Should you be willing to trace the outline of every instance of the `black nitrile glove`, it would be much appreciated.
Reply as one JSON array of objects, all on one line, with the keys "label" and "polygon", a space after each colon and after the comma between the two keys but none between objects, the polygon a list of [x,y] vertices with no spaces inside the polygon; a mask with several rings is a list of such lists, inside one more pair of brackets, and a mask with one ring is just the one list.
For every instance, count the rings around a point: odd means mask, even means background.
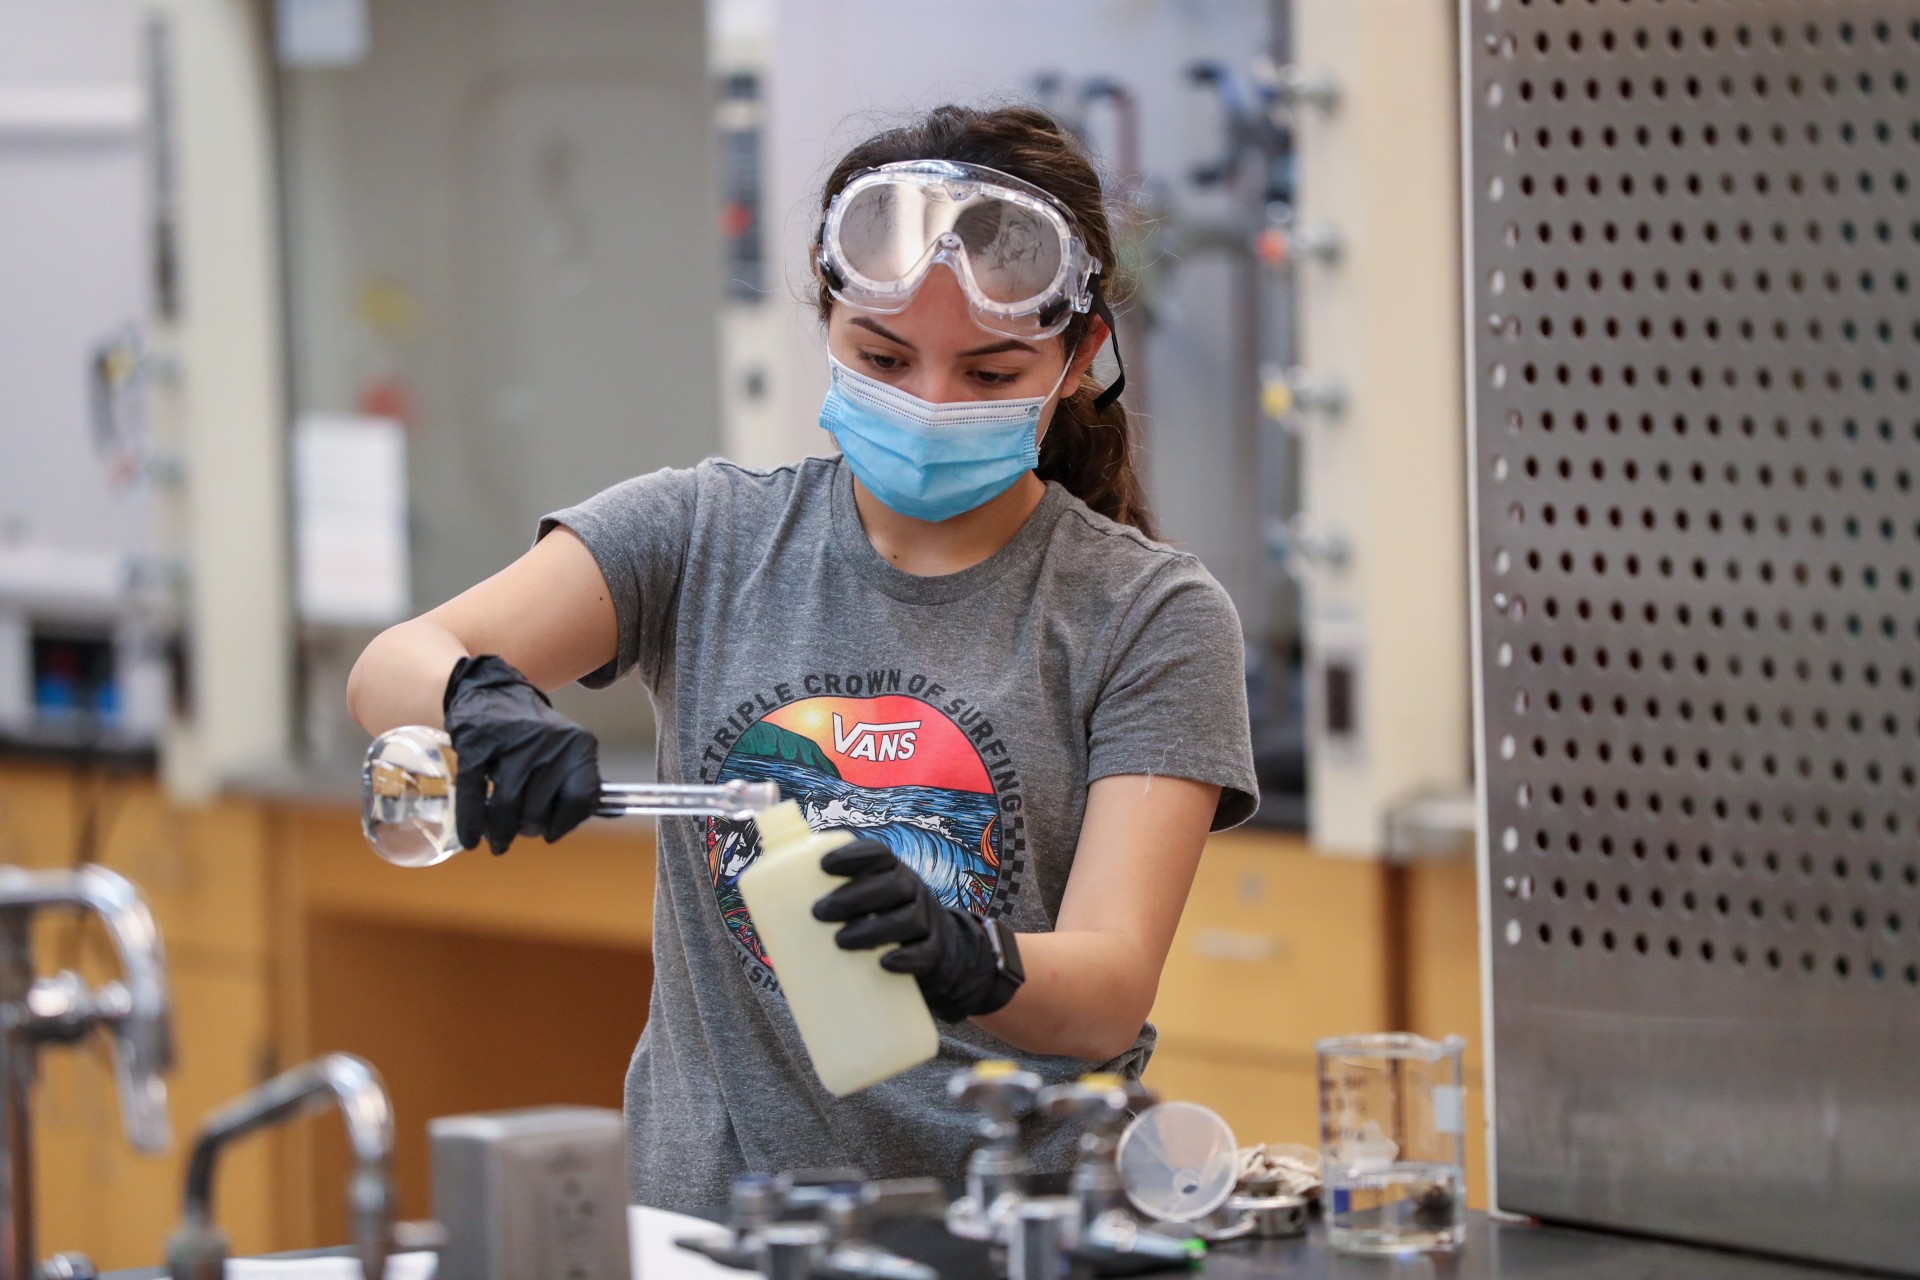
[{"label": "black nitrile glove", "polygon": [[596,812],[601,785],[597,762],[597,742],[591,733],[554,710],[547,697],[513,666],[495,655],[462,658],[453,668],[443,697],[444,723],[457,756],[456,829],[462,849],[475,847],[484,835],[495,855],[504,853],[516,835],[542,836],[549,841],[557,840]]},{"label": "black nitrile glove", "polygon": [[812,910],[816,920],[847,923],[835,934],[838,946],[845,950],[868,950],[895,943],[901,944],[880,958],[883,969],[915,976],[932,1013],[943,1022],[956,1022],[997,1011],[1010,1001],[1018,987],[1000,975],[983,923],[971,914],[943,906],[923,880],[881,842],[861,838],[822,855],[821,866],[828,874],[849,877],[849,881],[816,901]]}]

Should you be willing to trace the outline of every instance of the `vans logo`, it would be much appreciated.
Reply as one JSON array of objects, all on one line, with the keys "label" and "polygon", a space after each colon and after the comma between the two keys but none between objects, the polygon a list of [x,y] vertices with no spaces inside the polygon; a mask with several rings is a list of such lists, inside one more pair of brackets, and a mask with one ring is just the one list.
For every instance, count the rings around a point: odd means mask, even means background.
[{"label": "vans logo", "polygon": [[857,722],[850,728],[845,728],[840,713],[833,713],[832,726],[836,752],[850,759],[862,759],[876,762],[912,759],[916,744],[916,732],[923,724],[920,720],[886,723]]}]

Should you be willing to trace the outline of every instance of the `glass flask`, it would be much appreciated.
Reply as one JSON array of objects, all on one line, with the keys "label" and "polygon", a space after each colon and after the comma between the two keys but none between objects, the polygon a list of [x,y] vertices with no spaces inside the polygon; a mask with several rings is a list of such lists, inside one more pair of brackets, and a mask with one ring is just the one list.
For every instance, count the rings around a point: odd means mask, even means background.
[{"label": "glass flask", "polygon": [[[395,865],[418,868],[436,865],[461,852],[455,821],[455,781],[458,761],[446,732],[423,726],[403,726],[379,735],[369,747],[363,772],[363,831],[377,854]],[[733,780],[717,785],[677,784],[603,784],[596,815],[603,817],[650,815],[713,815],[744,821],[781,800],[774,783]]]}]

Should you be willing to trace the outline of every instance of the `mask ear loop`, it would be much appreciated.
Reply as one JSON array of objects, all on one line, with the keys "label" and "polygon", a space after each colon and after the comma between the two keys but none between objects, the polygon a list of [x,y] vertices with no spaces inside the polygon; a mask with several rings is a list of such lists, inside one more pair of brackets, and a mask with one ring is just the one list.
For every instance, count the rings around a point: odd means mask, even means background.
[{"label": "mask ear loop", "polygon": [[1125,388],[1126,378],[1115,319],[1100,287],[1096,282],[1091,292],[1091,311],[1106,324],[1112,343],[1112,347],[1116,362],[1117,372],[1115,380],[1096,397],[1093,407],[1096,413],[1102,413],[1119,398]]}]

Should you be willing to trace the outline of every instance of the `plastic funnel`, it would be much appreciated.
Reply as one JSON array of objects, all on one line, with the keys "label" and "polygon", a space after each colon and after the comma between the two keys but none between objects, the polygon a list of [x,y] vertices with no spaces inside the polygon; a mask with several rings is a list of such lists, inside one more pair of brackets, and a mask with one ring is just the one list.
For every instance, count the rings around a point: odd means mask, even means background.
[{"label": "plastic funnel", "polygon": [[1222,1206],[1233,1192],[1237,1176],[1237,1147],[1231,1127],[1212,1110],[1191,1102],[1174,1101],[1152,1107],[1133,1120],[1120,1139],[1117,1152],[1119,1174],[1128,1199],[1139,1212],[1154,1219],[1185,1223],[1202,1218]]}]

